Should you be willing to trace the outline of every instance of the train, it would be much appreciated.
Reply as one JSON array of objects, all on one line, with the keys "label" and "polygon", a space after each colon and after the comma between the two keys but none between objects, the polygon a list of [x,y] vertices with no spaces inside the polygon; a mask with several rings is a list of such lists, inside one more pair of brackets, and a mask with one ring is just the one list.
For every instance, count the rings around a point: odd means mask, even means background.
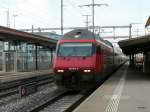
[{"label": "train", "polygon": [[125,57],[119,47],[115,48],[109,41],[103,39],[98,35],[95,34],[87,29],[77,29],[69,32],[63,35],[63,36],[57,43],[56,51],[56,55],[53,61],[53,70],[55,74],[55,79],[56,83],[59,87],[63,87],[74,90],[81,90],[85,88],[90,88],[95,86],[101,83],[101,81],[109,75],[117,68],[125,62]]}]

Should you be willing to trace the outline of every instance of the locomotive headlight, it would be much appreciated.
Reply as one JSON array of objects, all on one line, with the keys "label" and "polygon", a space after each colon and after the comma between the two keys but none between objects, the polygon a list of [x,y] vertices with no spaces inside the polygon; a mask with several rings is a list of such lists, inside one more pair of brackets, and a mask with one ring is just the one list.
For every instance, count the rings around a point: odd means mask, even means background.
[{"label": "locomotive headlight", "polygon": [[91,70],[84,70],[84,72],[91,72]]},{"label": "locomotive headlight", "polygon": [[91,70],[86,70],[89,72],[91,72]]},{"label": "locomotive headlight", "polygon": [[87,72],[87,70],[84,70],[84,72]]},{"label": "locomotive headlight", "polygon": [[57,70],[57,72],[61,72],[61,73],[65,71],[63,70]]}]

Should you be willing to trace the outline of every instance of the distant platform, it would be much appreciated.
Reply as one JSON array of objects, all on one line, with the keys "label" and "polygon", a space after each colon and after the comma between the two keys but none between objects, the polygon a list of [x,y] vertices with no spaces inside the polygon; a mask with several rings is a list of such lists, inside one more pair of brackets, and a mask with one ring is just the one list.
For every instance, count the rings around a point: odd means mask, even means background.
[{"label": "distant platform", "polygon": [[18,80],[31,78],[44,75],[48,75],[48,74],[52,75],[53,73],[52,69],[48,69],[50,70],[41,70],[29,72],[0,72],[0,83],[2,83],[14,81]]},{"label": "distant platform", "polygon": [[101,86],[91,95],[80,105],[73,111],[76,112],[150,112],[150,99],[149,97],[150,93],[150,75],[147,73],[143,73],[142,70],[140,71],[136,69],[132,69],[128,67],[130,65],[126,64],[122,67],[114,74]]}]

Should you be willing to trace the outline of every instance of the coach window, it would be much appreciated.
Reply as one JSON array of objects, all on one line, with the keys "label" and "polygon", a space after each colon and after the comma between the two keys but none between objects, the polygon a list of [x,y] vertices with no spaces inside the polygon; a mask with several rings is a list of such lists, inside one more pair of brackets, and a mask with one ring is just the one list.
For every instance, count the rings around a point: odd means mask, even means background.
[{"label": "coach window", "polygon": [[99,46],[97,46],[97,50],[96,51],[97,53],[101,53],[101,47]]}]

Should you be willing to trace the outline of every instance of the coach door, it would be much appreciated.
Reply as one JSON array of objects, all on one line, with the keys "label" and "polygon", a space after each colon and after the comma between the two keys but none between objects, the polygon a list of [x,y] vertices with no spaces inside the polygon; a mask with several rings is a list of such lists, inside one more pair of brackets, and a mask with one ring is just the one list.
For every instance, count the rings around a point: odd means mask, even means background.
[{"label": "coach door", "polygon": [[97,57],[96,62],[98,64],[96,64],[99,68],[100,71],[100,65],[102,60],[101,59],[101,47],[99,46],[97,46],[96,53],[97,53]]}]

